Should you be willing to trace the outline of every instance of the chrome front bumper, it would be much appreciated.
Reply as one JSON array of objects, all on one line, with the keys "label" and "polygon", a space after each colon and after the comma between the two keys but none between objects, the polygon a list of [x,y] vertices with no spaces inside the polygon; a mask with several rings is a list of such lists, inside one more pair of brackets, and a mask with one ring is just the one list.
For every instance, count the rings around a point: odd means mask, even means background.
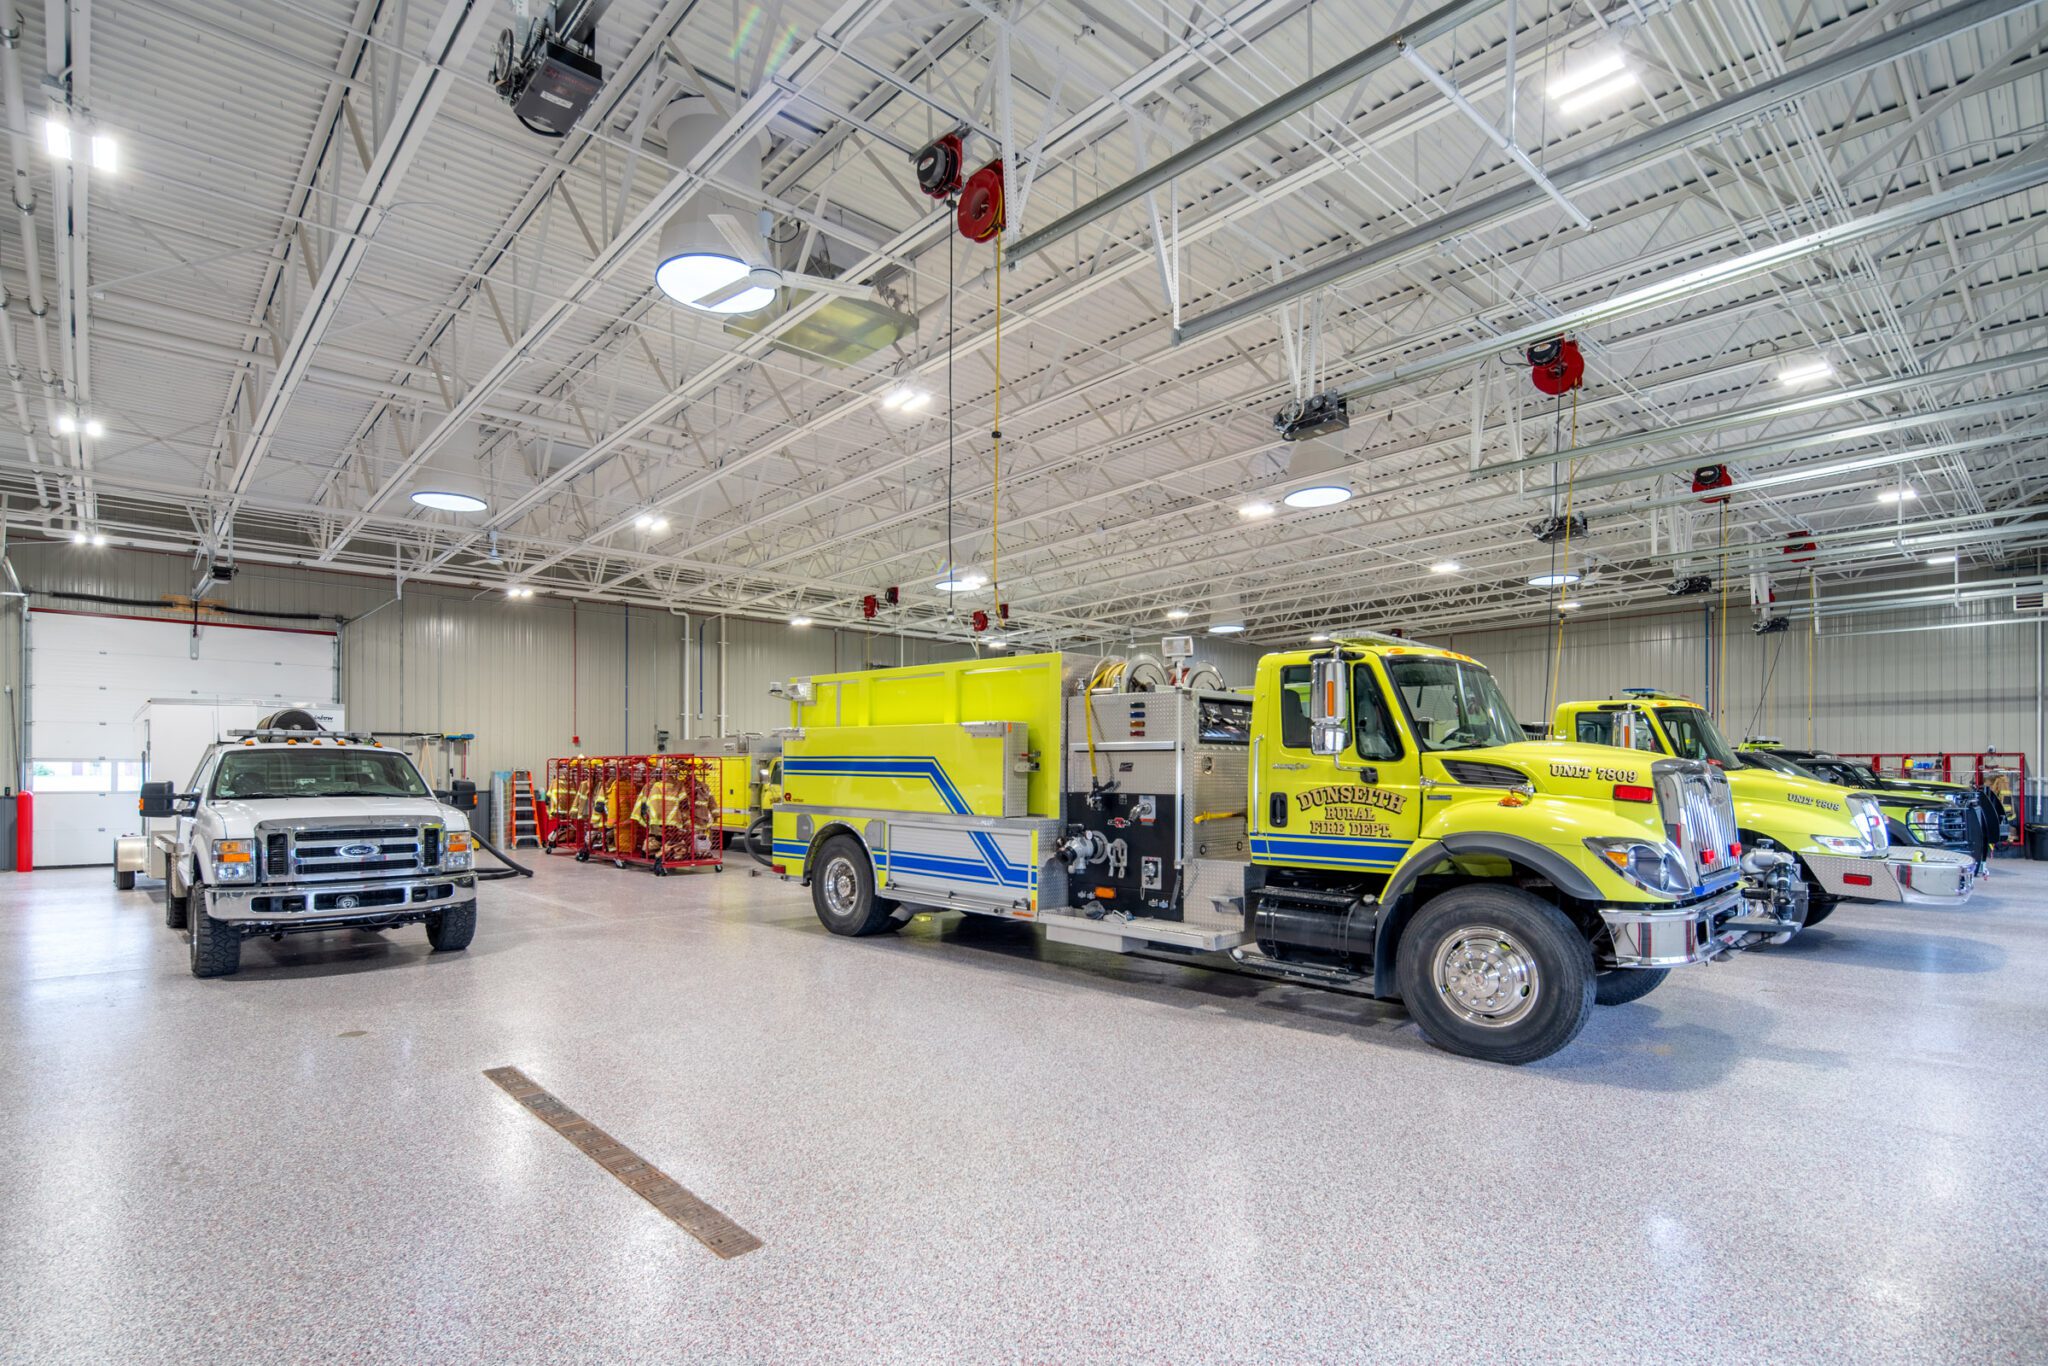
[{"label": "chrome front bumper", "polygon": [[209,886],[204,889],[207,915],[223,922],[272,925],[281,928],[302,924],[416,918],[476,901],[476,881],[473,873],[454,874],[337,882],[325,881],[263,884],[228,888]]},{"label": "chrome front bumper", "polygon": [[1937,848],[1895,849],[1883,856],[1861,857],[1811,853],[1800,855],[1823,893],[1854,900],[1936,906],[1956,906],[1967,900],[1975,888],[1977,868],[1969,856]]},{"label": "chrome front bumper", "polygon": [[1614,961],[1600,961],[1600,968],[1660,968],[1704,962],[1732,949],[1743,932],[1723,930],[1724,922],[1740,917],[1743,909],[1742,885],[1737,881],[1721,892],[1683,905],[1644,903],[1601,907],[1599,912],[1608,929]]}]

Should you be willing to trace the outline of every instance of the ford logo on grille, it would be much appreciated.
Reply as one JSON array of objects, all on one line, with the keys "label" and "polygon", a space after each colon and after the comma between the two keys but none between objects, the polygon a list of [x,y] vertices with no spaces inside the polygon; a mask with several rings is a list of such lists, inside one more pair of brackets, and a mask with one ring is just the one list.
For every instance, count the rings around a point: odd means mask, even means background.
[{"label": "ford logo on grille", "polygon": [[342,846],[339,852],[342,856],[361,858],[371,857],[378,854],[379,850],[377,845],[369,843],[356,843]]}]

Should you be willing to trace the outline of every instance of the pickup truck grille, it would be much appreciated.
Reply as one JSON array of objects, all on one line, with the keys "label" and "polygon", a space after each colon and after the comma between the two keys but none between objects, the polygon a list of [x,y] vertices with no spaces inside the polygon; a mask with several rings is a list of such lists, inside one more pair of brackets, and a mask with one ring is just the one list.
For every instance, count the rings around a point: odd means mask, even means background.
[{"label": "pickup truck grille", "polygon": [[1725,775],[1716,766],[1690,761],[1667,759],[1652,764],[1653,780],[1662,819],[1668,835],[1680,849],[1694,875],[1705,882],[1736,870],[1738,838],[1731,791]]},{"label": "pickup truck grille", "polygon": [[288,826],[258,829],[265,851],[265,881],[350,879],[418,874],[431,868],[438,859],[440,826],[408,824],[385,825]]}]

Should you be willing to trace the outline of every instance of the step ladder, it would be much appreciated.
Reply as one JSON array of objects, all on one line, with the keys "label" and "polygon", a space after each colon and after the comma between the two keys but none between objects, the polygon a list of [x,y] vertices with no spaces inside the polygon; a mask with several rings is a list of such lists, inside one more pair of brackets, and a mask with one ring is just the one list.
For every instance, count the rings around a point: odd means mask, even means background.
[{"label": "step ladder", "polygon": [[512,799],[509,806],[511,848],[541,848],[530,770],[514,770],[511,776]]}]

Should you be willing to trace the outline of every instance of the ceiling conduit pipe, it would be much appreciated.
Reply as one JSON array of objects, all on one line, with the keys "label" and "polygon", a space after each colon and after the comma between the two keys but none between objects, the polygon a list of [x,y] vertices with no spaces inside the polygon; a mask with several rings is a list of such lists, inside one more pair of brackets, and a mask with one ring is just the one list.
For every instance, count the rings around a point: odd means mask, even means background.
[{"label": "ceiling conduit pipe", "polygon": [[[7,143],[11,165],[12,193],[21,239],[29,315],[38,357],[39,379],[45,398],[46,420],[51,416],[48,404],[54,378],[38,233],[35,219],[36,197],[31,173],[26,111],[18,55],[21,33],[18,23],[0,31],[0,96],[9,128]],[[26,410],[26,395],[15,354],[11,312],[1,320],[7,334],[7,361],[19,408]],[[31,420],[24,433],[32,459],[36,456]]]},{"label": "ceiling conduit pipe", "polygon": [[[1550,186],[1564,196],[1679,152],[1743,120],[1759,116],[1788,101],[1998,19],[2020,7],[2011,0],[1976,0],[1939,11],[1651,129],[1548,172]],[[1470,204],[1187,320],[1175,332],[1176,342],[1186,342],[1368,270],[1393,266],[1436,250],[1444,240],[1514,216],[1549,200],[1544,187],[1526,182],[1483,197]],[[1034,242],[1027,237],[1013,258]],[[1140,176],[1126,185],[1141,185],[1148,177]],[[1095,202],[1104,203],[1118,191]]]},{"label": "ceiling conduit pipe", "polygon": [[16,418],[29,462],[34,468],[32,475],[39,506],[48,510],[51,504],[48,487],[41,471],[42,457],[38,449],[36,434],[18,357],[9,294],[0,282],[0,359],[4,359],[15,408]]},{"label": "ceiling conduit pipe", "polygon": [[[90,404],[89,323],[86,301],[86,235],[89,198],[80,168],[85,150],[83,133],[73,130],[74,151],[70,160],[51,160],[51,202],[58,311],[59,375],[63,402],[80,411]],[[83,21],[74,31],[69,0],[45,0],[45,86],[51,93],[47,117],[69,123],[73,102],[83,98],[86,76]],[[82,476],[75,500],[81,528],[97,519],[94,485],[90,475],[91,463],[81,420],[67,442],[71,462]]]}]

